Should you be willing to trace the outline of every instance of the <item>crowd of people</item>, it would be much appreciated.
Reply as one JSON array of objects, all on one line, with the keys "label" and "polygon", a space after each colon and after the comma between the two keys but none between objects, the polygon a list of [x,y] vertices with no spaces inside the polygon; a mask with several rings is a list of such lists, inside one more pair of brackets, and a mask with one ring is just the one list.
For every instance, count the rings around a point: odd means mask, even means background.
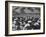
[{"label": "crowd of people", "polygon": [[33,18],[28,17],[30,18],[26,17],[28,18],[24,17],[26,18],[22,17],[15,17],[13,20],[13,26],[14,30],[27,30],[36,29],[40,29],[40,16],[39,18],[37,17],[38,18],[32,17]]}]

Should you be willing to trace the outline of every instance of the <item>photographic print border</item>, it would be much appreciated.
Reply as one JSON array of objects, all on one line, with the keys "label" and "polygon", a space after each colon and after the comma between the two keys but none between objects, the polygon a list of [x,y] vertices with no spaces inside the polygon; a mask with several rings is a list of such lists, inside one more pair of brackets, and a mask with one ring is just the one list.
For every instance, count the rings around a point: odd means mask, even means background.
[{"label": "photographic print border", "polygon": [[[45,3],[35,2],[28,2],[16,1],[5,1],[5,36],[13,36],[24,35],[30,35],[41,34],[45,34]],[[43,24],[44,24],[43,28],[43,32],[41,33],[34,33],[22,34],[13,34],[9,35],[8,32],[8,2],[9,2],[13,3],[12,2],[16,3],[14,2],[19,3],[26,3],[31,4],[29,3],[34,4],[42,4],[43,6]]]}]

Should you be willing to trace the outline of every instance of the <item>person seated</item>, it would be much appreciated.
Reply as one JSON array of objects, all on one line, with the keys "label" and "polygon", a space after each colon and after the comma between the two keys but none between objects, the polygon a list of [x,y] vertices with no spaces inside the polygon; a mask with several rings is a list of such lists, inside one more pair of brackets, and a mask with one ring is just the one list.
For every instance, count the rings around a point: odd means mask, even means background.
[{"label": "person seated", "polygon": [[28,30],[30,26],[30,24],[28,23],[26,23],[23,29],[24,30]]},{"label": "person seated", "polygon": [[34,26],[33,29],[40,29],[40,25],[37,21],[35,24],[34,22]]}]

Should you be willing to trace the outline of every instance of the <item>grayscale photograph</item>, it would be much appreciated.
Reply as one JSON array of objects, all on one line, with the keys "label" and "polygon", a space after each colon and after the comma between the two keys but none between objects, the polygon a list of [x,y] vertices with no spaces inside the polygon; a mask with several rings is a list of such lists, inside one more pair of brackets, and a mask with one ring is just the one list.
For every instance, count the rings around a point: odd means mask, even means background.
[{"label": "grayscale photograph", "polygon": [[33,2],[19,1],[6,1],[5,4],[5,30],[6,36],[9,35],[7,36],[12,36],[25,35],[35,35],[40,34],[38,35],[43,34],[45,34],[45,3],[37,2]]},{"label": "grayscale photograph", "polygon": [[36,30],[40,30],[41,25],[40,12],[40,7],[26,7],[16,6],[12,6],[12,31],[21,30],[33,30],[31,29]]}]

